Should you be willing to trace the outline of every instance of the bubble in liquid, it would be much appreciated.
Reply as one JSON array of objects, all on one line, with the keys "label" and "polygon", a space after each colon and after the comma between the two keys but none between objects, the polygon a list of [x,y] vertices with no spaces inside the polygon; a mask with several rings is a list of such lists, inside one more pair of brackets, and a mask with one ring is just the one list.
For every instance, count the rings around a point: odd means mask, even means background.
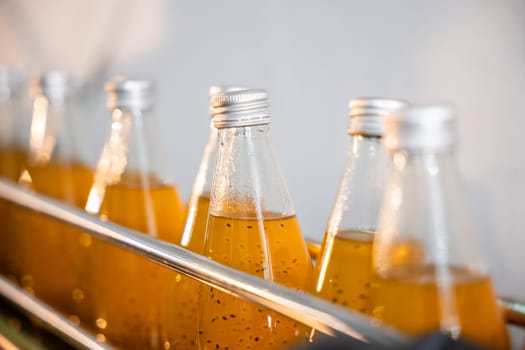
[{"label": "bubble in liquid", "polygon": [[84,298],[84,294],[82,290],[77,288],[72,291],[72,299],[76,302],[81,302]]},{"label": "bubble in liquid", "polygon": [[107,326],[107,322],[106,320],[102,318],[98,318],[96,321],[96,326],[100,329],[105,329]]}]

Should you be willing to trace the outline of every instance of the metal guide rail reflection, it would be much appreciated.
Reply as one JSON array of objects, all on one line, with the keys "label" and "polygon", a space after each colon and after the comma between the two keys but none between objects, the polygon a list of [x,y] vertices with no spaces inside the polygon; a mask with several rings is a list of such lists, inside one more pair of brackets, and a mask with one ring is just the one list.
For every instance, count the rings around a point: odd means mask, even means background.
[{"label": "metal guide rail reflection", "polygon": [[[390,345],[399,345],[409,343],[411,339],[397,331],[374,323],[367,317],[327,302],[309,294],[293,290],[217,263],[182,248],[100,219],[58,201],[29,191],[12,182],[0,178],[0,197],[21,206],[44,214],[77,227],[93,235],[151,260],[161,265],[195,279],[202,283],[219,289],[234,296],[274,310],[330,336],[347,336],[373,344]],[[89,348],[95,338],[87,332],[73,325],[44,304],[31,297],[2,277],[0,281],[0,294],[34,317],[41,319],[48,328],[74,345]],[[525,305],[509,299],[500,299],[509,323],[525,326]],[[308,248],[314,259],[319,250],[319,245],[308,241]],[[97,344],[101,350],[109,345]],[[57,322],[46,322],[51,317]]]}]

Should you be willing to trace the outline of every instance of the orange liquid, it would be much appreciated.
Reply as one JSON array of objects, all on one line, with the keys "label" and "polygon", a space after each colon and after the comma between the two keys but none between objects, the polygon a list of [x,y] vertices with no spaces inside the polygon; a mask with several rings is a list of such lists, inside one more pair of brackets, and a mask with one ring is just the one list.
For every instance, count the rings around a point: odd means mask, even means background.
[{"label": "orange liquid", "polygon": [[313,292],[318,296],[334,303],[365,313],[367,312],[370,289],[373,276],[372,261],[372,249],[374,233],[357,231],[340,231],[334,238],[333,244],[329,246],[328,251],[325,243],[323,253],[316,265],[316,284]]},{"label": "orange liquid", "polygon": [[[13,204],[0,198],[0,268],[0,272],[9,276],[13,276],[16,272],[16,268],[13,267],[15,257],[12,256],[11,241],[12,238],[10,226],[12,226],[12,222],[11,217]],[[17,181],[25,163],[25,153],[19,150],[9,149],[0,149],[0,175],[12,181]]]},{"label": "orange liquid", "polygon": [[[78,241],[80,236],[80,230],[40,214],[18,207],[11,216],[14,223],[14,240],[11,252],[19,259],[16,263],[19,269],[19,278],[22,286],[46,302],[68,315],[74,314],[76,306],[80,297],[77,290]],[[80,207],[86,199],[93,174],[88,168],[77,165],[70,167],[51,163],[43,166],[28,168],[32,179],[31,186],[40,193]]]},{"label": "orange liquid", "polygon": [[[95,323],[99,338],[108,340],[119,347],[127,349],[148,349],[163,348],[161,338],[165,327],[162,312],[165,304],[167,287],[170,279],[174,277],[174,273],[148,260],[109,244],[98,240],[89,245],[94,258],[90,270],[93,275],[91,285],[83,291],[87,297],[93,299],[96,315]],[[179,243],[184,220],[185,210],[175,187],[153,184],[151,189],[144,191],[134,183],[124,183],[107,187],[101,211],[101,215],[118,224],[152,235],[156,234],[157,238],[173,243]]]},{"label": "orange liquid", "polygon": [[[420,335],[442,329],[441,324],[445,318],[440,306],[455,311],[455,319],[460,328],[460,336],[491,348],[504,349],[509,348],[509,341],[505,326],[499,309],[496,303],[496,297],[492,288],[490,279],[463,268],[450,267],[451,286],[447,289],[449,293],[441,294],[436,282],[438,277],[434,266],[422,266],[415,268],[407,268],[395,269],[386,277],[378,277],[374,284],[372,291],[371,302],[373,316],[386,324],[393,326],[409,334]],[[450,294],[449,298],[443,297]]]},{"label": "orange liquid", "polygon": [[17,181],[22,171],[25,164],[26,159],[25,152],[15,149],[0,149],[0,175],[5,177],[12,181]]},{"label": "orange liquid", "polygon": [[[292,288],[306,290],[311,285],[313,274],[312,264],[295,217],[265,219],[262,223],[264,227],[264,234],[260,229],[256,219],[238,219],[210,216],[207,231],[211,233],[207,245],[207,255],[215,261],[254,275],[269,279]],[[279,349],[304,340],[307,332],[306,327],[282,315],[241,300],[204,285],[201,289],[200,343],[201,349]],[[265,246],[268,254],[264,254]]]},{"label": "orange liquid", "polygon": [[[167,327],[164,339],[166,348],[173,349],[197,349],[198,335],[198,328],[199,298],[200,284],[192,279],[176,272],[176,276],[170,280],[168,291],[168,298],[165,317]],[[185,229],[191,234],[186,238],[182,238],[182,247],[199,254],[204,254],[205,235],[208,216],[209,205],[210,199],[208,194],[199,197],[195,213],[188,212],[195,219],[188,217],[187,223]]]}]

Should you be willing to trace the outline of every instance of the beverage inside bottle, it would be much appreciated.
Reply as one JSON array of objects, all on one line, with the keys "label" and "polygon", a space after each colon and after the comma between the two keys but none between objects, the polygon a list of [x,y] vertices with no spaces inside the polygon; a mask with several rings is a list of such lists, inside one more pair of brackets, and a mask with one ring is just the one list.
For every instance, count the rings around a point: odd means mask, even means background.
[{"label": "beverage inside bottle", "polygon": [[[313,268],[289,196],[272,151],[268,133],[270,119],[266,92],[262,90],[224,92],[212,97],[213,124],[219,129],[219,153],[212,188],[206,236],[205,254],[213,260],[250,274],[300,290],[308,289],[312,280]],[[199,343],[202,349],[279,349],[306,339],[307,328],[285,316],[242,300],[210,287],[202,286],[200,296]]]},{"label": "beverage inside bottle", "polygon": [[349,105],[350,125],[348,130],[351,140],[345,170],[323,240],[322,248],[316,266],[314,293],[320,297],[337,304],[365,313],[367,312],[369,293],[373,276],[372,263],[372,246],[390,159],[387,151],[382,142],[385,126],[384,118],[389,113],[402,107],[405,103],[399,100],[380,98],[362,98],[350,100]]},{"label": "beverage inside bottle", "polygon": [[375,278],[372,289],[370,311],[375,318],[408,334],[419,335],[439,330],[455,338],[461,337],[489,348],[504,349],[510,346],[503,318],[498,306],[490,278],[476,243],[477,239],[469,219],[454,161],[453,152],[455,141],[454,128],[455,118],[451,109],[443,106],[428,106],[404,109],[387,117],[386,145],[393,157],[390,175],[379,220],[377,236],[374,245],[374,268]]},{"label": "beverage inside bottle", "polygon": [[[168,289],[168,301],[165,312],[167,327],[164,337],[165,347],[173,349],[196,349],[198,342],[198,324],[200,283],[178,272],[170,282]],[[204,254],[205,237],[210,199],[211,184],[217,157],[217,130],[212,123],[210,127],[210,133],[193,187],[188,206],[188,213],[180,244],[184,248],[199,254]],[[212,102],[215,95],[229,91],[236,91],[247,90],[246,88],[223,86],[214,86],[209,89]]]},{"label": "beverage inside bottle", "polygon": [[[28,159],[19,181],[39,193],[78,207],[86,200],[93,174],[89,166],[79,160],[74,130],[75,124],[81,116],[77,103],[78,81],[67,73],[62,71],[50,71],[32,80],[31,86],[33,101],[32,116],[28,146]],[[76,303],[75,297],[76,285],[76,249],[80,232],[71,226],[64,224],[40,214],[19,207],[12,215],[13,225],[16,233],[12,249],[14,254],[19,257],[20,273],[19,280],[22,286],[67,315],[73,315]]]},{"label": "beverage inside bottle", "polygon": [[[157,144],[159,136],[153,115],[152,84],[146,81],[116,79],[106,85],[112,120],[108,138],[98,164],[94,182],[86,206],[86,210],[118,224],[171,243],[180,243],[185,217],[185,208],[174,185],[163,168],[167,160],[162,158]],[[165,326],[162,315],[168,283],[174,273],[148,260],[105,242],[87,239],[84,246],[91,258],[85,267],[89,282],[83,288],[85,296],[92,302],[95,311],[94,322],[98,338],[127,349],[157,349],[164,348],[161,339]]]},{"label": "beverage inside bottle", "polygon": [[[23,101],[23,89],[25,84],[23,75],[10,68],[5,66],[0,66],[0,177],[13,181],[17,181],[25,162],[26,156],[23,140],[24,122],[26,118]],[[11,242],[11,237],[14,232],[9,228],[12,226],[11,213],[13,204],[3,199],[0,199],[0,222],[2,223],[0,229],[0,245],[0,272],[13,279],[17,272],[13,262],[18,258],[12,255]]]}]

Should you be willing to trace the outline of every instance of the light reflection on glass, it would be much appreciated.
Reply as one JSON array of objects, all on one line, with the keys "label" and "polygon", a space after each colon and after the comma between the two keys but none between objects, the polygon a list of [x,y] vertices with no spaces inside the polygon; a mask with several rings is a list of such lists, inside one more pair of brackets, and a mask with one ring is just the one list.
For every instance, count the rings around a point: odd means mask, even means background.
[{"label": "light reflection on glass", "polygon": [[48,107],[49,103],[46,97],[40,96],[35,98],[33,105],[33,113],[30,131],[30,161],[37,163],[45,163],[50,160],[56,141],[56,137],[49,132],[48,127]]},{"label": "light reflection on glass", "polygon": [[95,214],[99,213],[105,193],[106,186],[120,182],[121,177],[127,165],[128,139],[129,138],[132,124],[131,116],[118,109],[114,109],[112,116],[112,123],[109,138],[105,145],[98,163],[93,184],[91,188],[85,208],[88,213]]}]

